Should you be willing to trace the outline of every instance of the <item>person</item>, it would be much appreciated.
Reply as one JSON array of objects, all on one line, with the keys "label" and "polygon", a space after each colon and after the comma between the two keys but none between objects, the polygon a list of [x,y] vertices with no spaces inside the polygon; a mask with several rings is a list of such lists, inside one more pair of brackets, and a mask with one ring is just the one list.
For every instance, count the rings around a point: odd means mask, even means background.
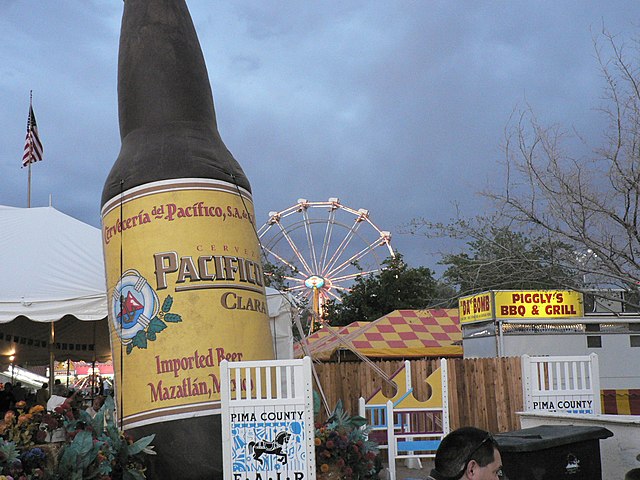
[{"label": "person", "polygon": [[13,391],[14,398],[16,403],[22,401],[26,401],[27,390],[22,385],[21,381],[17,381],[14,386]]},{"label": "person", "polygon": [[92,404],[85,410],[91,417],[92,418],[94,418],[100,409],[103,405],[105,401],[105,397],[100,395],[97,395],[93,400]]},{"label": "person", "polygon": [[35,403],[44,407],[46,407],[48,399],[50,397],[48,389],[48,383],[43,383],[41,388],[39,388],[36,392],[36,396]]},{"label": "person", "polygon": [[7,411],[13,409],[15,405],[15,399],[13,393],[13,384],[7,381],[4,385],[4,389],[0,393],[0,420],[2,419]]},{"label": "person", "polygon": [[69,394],[68,390],[62,385],[58,379],[56,379],[54,385],[53,391],[48,400],[46,406],[46,411],[54,411],[56,407],[60,406],[66,401]]},{"label": "person", "polygon": [[434,468],[427,480],[494,480],[502,478],[502,459],[496,442],[489,432],[473,427],[462,427],[448,434],[441,442],[436,452]]},{"label": "person", "polygon": [[60,379],[55,379],[52,394],[58,396],[66,397],[68,393],[67,388],[62,384]]}]

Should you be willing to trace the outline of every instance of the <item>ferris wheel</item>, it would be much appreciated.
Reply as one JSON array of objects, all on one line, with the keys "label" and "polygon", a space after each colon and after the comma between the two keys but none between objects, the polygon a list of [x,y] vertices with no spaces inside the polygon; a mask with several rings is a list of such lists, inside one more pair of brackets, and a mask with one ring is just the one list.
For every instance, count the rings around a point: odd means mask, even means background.
[{"label": "ferris wheel", "polygon": [[391,244],[391,232],[380,230],[370,219],[368,210],[350,208],[341,204],[338,198],[329,198],[328,201],[311,201],[301,199],[294,205],[284,210],[269,213],[269,219],[258,231],[266,261],[285,270],[284,279],[287,284],[287,290],[311,307],[316,317],[322,313],[323,306],[329,298],[340,301],[340,293],[347,291],[357,278],[381,271],[383,261],[394,254]]}]

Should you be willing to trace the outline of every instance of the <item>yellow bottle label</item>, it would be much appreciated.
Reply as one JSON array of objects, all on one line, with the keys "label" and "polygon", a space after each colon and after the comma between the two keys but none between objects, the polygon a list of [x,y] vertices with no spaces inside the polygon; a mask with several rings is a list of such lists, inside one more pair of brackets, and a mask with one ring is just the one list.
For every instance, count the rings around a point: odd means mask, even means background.
[{"label": "yellow bottle label", "polygon": [[230,361],[272,359],[273,355],[259,246],[254,227],[253,206],[250,193],[226,182],[206,179],[177,179],[150,183],[129,190],[107,202],[102,209],[102,229],[109,300],[109,318],[117,397],[125,429],[175,419],[220,413],[220,386],[219,363],[225,359]]}]

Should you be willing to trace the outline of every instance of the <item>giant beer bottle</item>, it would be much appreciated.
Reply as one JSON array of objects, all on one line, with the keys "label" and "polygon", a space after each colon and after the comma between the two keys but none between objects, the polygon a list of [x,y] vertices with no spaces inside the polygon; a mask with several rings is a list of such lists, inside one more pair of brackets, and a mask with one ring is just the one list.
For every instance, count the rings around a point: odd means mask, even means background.
[{"label": "giant beer bottle", "polygon": [[221,139],[217,129],[212,96],[206,69],[197,36],[184,0],[125,0],[119,49],[118,93],[121,151],[109,175],[102,194],[102,222],[118,415],[123,427],[137,437],[154,433],[156,451],[149,477],[191,479],[222,478],[219,363],[223,360],[273,359],[258,243],[253,224],[253,209],[249,181]]}]

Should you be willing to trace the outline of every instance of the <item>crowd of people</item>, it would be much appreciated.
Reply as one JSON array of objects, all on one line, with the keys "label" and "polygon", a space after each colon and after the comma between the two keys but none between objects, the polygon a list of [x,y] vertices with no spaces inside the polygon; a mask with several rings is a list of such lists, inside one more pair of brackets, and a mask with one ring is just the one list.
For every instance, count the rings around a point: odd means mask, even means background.
[{"label": "crowd of people", "polygon": [[102,406],[106,398],[102,391],[97,389],[86,396],[79,395],[79,391],[69,388],[56,378],[52,391],[50,392],[48,383],[44,383],[36,391],[24,387],[20,381],[15,382],[15,386],[12,382],[6,382],[0,385],[0,419],[4,418],[5,414],[11,410],[15,411],[17,404],[24,401],[25,409],[27,410],[36,405],[41,405],[48,411],[52,411],[71,397],[80,403],[87,413],[93,417]]}]

